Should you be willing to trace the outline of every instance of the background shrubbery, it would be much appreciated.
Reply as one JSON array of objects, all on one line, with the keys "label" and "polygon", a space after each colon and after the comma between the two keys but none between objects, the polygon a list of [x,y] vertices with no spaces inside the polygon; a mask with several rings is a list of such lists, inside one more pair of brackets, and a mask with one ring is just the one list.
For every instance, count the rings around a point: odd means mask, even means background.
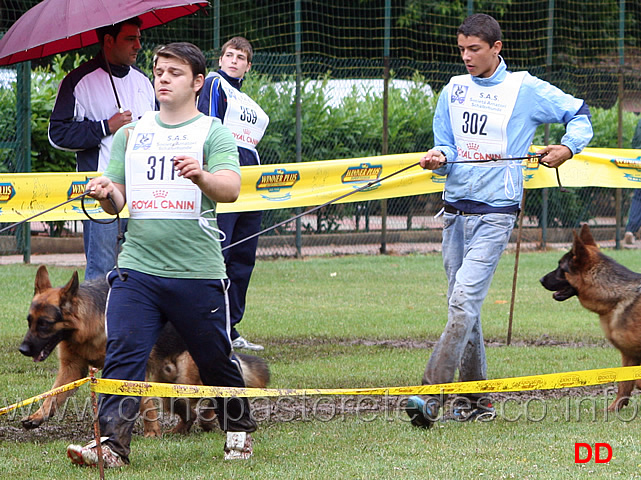
[{"label": "background shrubbery", "polygon": [[[302,161],[312,161],[345,158],[355,158],[380,155],[382,151],[383,107],[381,96],[372,91],[362,95],[355,90],[344,99],[340,107],[331,106],[327,86],[328,76],[322,81],[309,84],[309,80],[303,80],[302,97]],[[48,122],[59,84],[68,71],[62,66],[71,62],[73,69],[86,59],[81,56],[58,55],[54,57],[51,68],[37,68],[32,75],[31,95],[32,111],[32,172],[71,171],[75,166],[73,154],[54,149],[49,144],[47,134]],[[250,73],[242,89],[258,102],[270,117],[270,124],[260,146],[261,161],[269,164],[296,162],[296,107],[293,91],[285,91],[275,87],[272,77]],[[421,87],[430,82],[419,74],[415,74],[413,80],[416,86],[406,95],[390,83],[389,96],[389,154],[426,151],[433,143],[432,122],[437,95],[430,96]],[[618,111],[616,106],[609,109],[591,107],[595,135],[589,147],[615,148],[618,144]],[[15,90],[2,88],[0,92],[0,130],[14,130]],[[637,119],[635,113],[623,112],[623,148],[629,148]],[[558,143],[564,132],[564,126],[555,124],[550,127],[550,143]],[[544,129],[539,127],[533,144],[544,144]],[[294,78],[279,82],[294,85]]]},{"label": "background shrubbery", "polygon": [[[379,155],[383,152],[383,104],[380,92],[353,90],[337,107],[330,99],[329,74],[317,81],[304,80],[302,86],[302,107],[301,158],[303,162],[344,158],[358,158]],[[270,117],[270,123],[259,149],[263,164],[291,163],[296,161],[296,109],[293,78],[280,78],[278,84],[272,76],[249,74],[243,89],[263,107]],[[33,71],[31,89],[32,126],[31,167],[34,172],[71,171],[75,169],[74,155],[51,147],[48,140],[48,122],[59,84],[68,71],[84,61],[86,57],[69,55],[55,56],[50,67],[39,67]],[[433,144],[432,121],[438,93],[432,95],[427,91],[428,80],[417,73],[413,76],[414,87],[407,93],[389,84],[389,133],[388,154],[426,151]],[[596,204],[610,210],[614,209],[612,194],[592,188],[575,188],[560,201],[558,189],[550,189],[548,222],[550,226],[572,227],[580,222],[589,220]],[[614,148],[618,146],[618,105],[608,109],[591,107],[595,135],[589,147]],[[365,205],[348,204],[332,205],[320,211],[315,227],[303,226],[310,233],[332,232],[338,227],[337,218],[355,214],[357,208],[363,209],[365,216],[378,213],[381,205],[377,202],[369,202]],[[16,99],[15,88],[0,88],[0,131],[15,132],[14,116]],[[389,199],[389,214],[413,215],[422,210],[424,203],[419,196],[410,206],[406,199]],[[634,113],[624,111],[622,119],[622,147],[628,149],[638,119]],[[525,213],[538,217],[542,215],[541,190],[534,190],[528,197]],[[289,210],[266,212],[264,224],[271,225],[292,215]],[[549,130],[549,143],[559,143],[565,127],[554,123]],[[11,171],[11,150],[0,151],[3,171]],[[539,127],[534,139],[535,146],[544,144],[544,127]]]}]

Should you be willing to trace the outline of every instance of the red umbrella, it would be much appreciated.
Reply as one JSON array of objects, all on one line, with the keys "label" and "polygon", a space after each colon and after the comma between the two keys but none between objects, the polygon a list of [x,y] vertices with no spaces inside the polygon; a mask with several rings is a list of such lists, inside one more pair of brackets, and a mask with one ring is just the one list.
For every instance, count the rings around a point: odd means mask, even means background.
[{"label": "red umbrella", "polygon": [[142,29],[158,26],[195,12],[209,5],[209,1],[185,0],[44,0],[24,13],[12,26],[0,40],[0,65],[6,65],[43,57],[96,44],[98,39],[95,29],[103,26],[112,25],[136,16],[142,20]]}]

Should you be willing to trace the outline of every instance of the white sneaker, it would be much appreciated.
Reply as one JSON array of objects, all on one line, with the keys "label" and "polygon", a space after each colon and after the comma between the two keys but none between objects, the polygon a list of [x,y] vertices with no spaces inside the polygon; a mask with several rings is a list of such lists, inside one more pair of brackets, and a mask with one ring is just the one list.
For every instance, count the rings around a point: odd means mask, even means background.
[{"label": "white sneaker", "polygon": [[627,245],[631,245],[635,243],[635,237],[633,233],[631,232],[626,232],[624,236],[624,238],[623,243]]},{"label": "white sneaker", "polygon": [[227,432],[226,442],[224,448],[224,460],[234,460],[238,459],[243,460],[249,459],[253,453],[253,448],[251,435],[246,432]]},{"label": "white sneaker", "polygon": [[[67,448],[67,455],[70,459],[72,463],[79,465],[94,466],[98,466],[98,453],[95,440],[84,446],[71,444]],[[101,449],[104,468],[117,468],[125,466],[127,465],[118,454],[112,451],[109,445],[101,444]],[[109,437],[102,437],[101,441],[105,440]]]},{"label": "white sneaker", "polygon": [[265,348],[261,345],[250,342],[241,336],[240,336],[231,342],[234,349],[246,349],[256,351],[261,351]]}]

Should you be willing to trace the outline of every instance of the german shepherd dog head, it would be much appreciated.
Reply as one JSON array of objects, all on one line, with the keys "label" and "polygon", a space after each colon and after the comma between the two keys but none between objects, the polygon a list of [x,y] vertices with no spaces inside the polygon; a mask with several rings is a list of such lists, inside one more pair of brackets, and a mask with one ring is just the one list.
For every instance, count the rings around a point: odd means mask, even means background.
[{"label": "german shepherd dog head", "polygon": [[[22,354],[31,357],[37,362],[44,361],[57,346],[58,350],[58,373],[52,389],[88,376],[89,367],[103,368],[106,350],[105,309],[109,287],[105,278],[79,283],[76,271],[67,284],[61,287],[52,287],[46,267],[41,265],[36,274],[34,296],[28,312],[28,330],[19,349]],[[186,345],[171,324],[166,324],[148,360],[147,369],[148,381],[202,385],[198,368],[186,349]],[[247,387],[265,388],[269,380],[269,369],[266,361],[261,358],[235,353],[237,360]],[[53,396],[47,396],[39,410],[21,420],[26,429],[36,428],[53,415],[58,407],[72,394],[72,389]],[[143,399],[141,407],[145,436],[161,435],[156,409]],[[180,420],[174,431],[187,434],[191,425],[197,417],[194,409],[198,399],[189,399],[182,408],[177,410]],[[200,422],[203,429],[214,428],[215,413],[211,410],[203,415]]]},{"label": "german shepherd dog head", "polygon": [[63,341],[83,343],[83,338],[73,338],[78,336],[83,337],[87,334],[86,318],[97,317],[97,326],[101,329],[107,291],[106,284],[88,282],[83,284],[81,290],[78,278],[78,273],[74,272],[68,283],[62,287],[53,288],[45,265],[39,267],[35,280],[34,297],[30,306],[27,319],[29,328],[19,348],[20,353],[26,356],[32,357],[34,361],[39,362],[46,360],[59,343]]},{"label": "german shepherd dog head", "polygon": [[[544,288],[554,292],[553,299],[560,301],[576,296],[583,307],[599,315],[601,325],[609,341],[621,352],[623,366],[641,366],[641,274],[632,271],[601,252],[594,239],[588,226],[584,223],[579,234],[573,232],[574,239],[571,250],[562,256],[556,269],[543,276],[540,281]],[[607,409],[611,411],[620,409],[628,403],[635,381],[619,382],[617,397]]]}]

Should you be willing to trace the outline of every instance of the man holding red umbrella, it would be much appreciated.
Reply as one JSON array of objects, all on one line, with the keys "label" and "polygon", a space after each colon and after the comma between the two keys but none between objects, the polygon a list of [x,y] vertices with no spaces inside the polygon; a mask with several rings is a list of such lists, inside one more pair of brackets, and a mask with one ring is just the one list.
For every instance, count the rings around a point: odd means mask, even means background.
[{"label": "man holding red umbrella", "polygon": [[[138,119],[147,111],[156,109],[156,102],[152,84],[147,76],[134,65],[141,47],[140,34],[141,21],[136,17],[116,24],[96,29],[102,49],[98,55],[68,74],[61,83],[49,124],[49,141],[55,148],[76,152],[77,171],[97,171],[104,172],[109,161],[113,134],[124,125]],[[85,280],[106,276],[116,263],[118,248],[118,223],[103,224],[87,220],[83,222],[84,245],[87,262],[85,274]]]}]

